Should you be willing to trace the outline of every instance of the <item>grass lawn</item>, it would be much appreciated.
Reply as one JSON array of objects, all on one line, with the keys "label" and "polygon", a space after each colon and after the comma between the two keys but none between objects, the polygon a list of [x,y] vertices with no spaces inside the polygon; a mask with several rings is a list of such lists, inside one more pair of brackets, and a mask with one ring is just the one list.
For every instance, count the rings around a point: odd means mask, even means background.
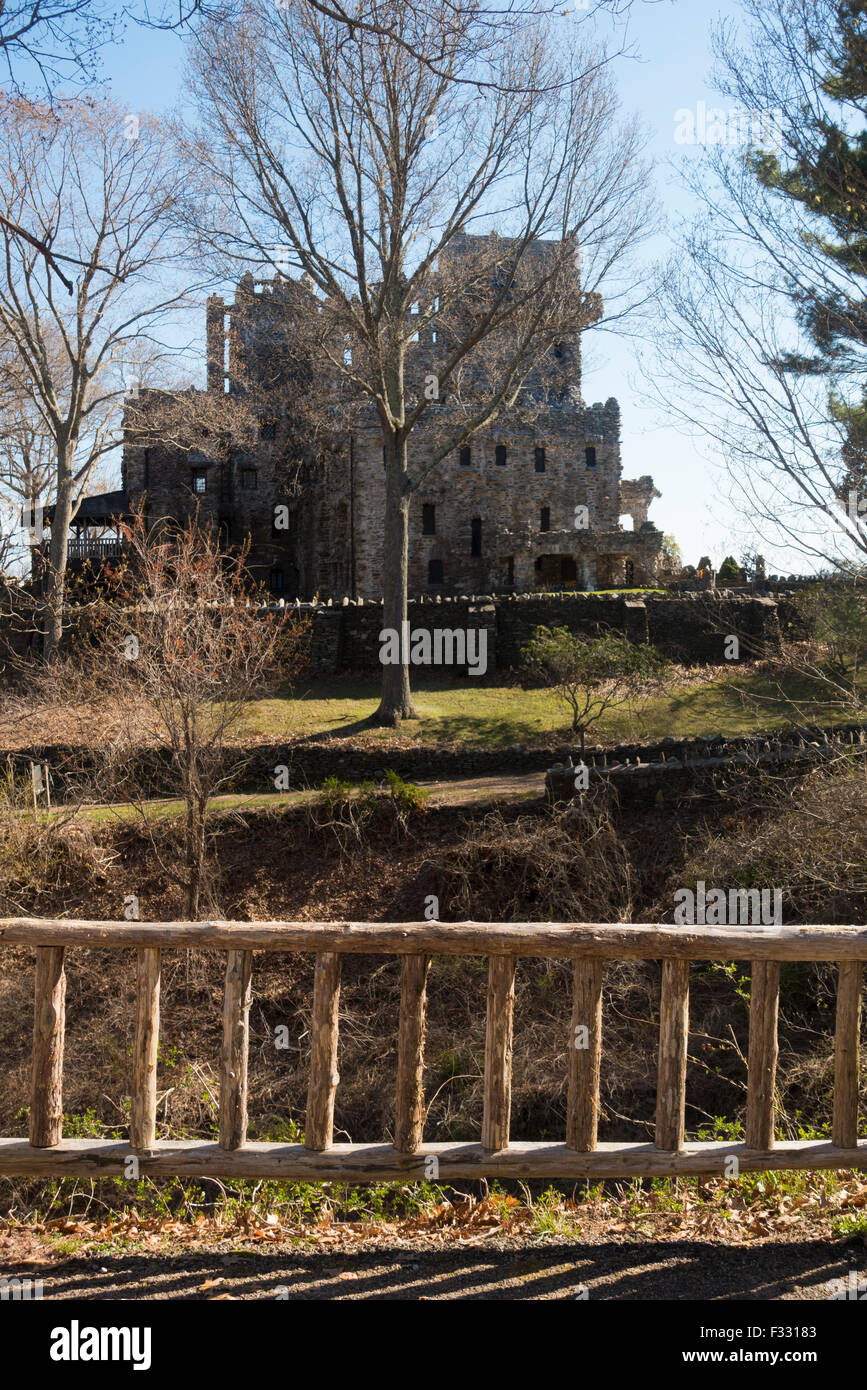
[{"label": "grass lawn", "polygon": [[[419,721],[406,721],[398,732],[370,727],[367,723],[378,705],[379,691],[377,677],[333,678],[302,683],[284,697],[253,701],[234,734],[240,742],[249,737],[278,740],[349,737],[373,744],[398,742],[455,743],[491,747],[542,744],[570,739],[566,708],[553,691],[498,683],[496,678],[442,678],[420,675],[413,682]],[[589,737],[589,743],[739,733],[802,722],[828,723],[846,717],[844,710],[809,698],[810,692],[803,687],[788,692],[802,702],[798,711],[780,694],[777,684],[759,671],[736,674],[706,672],[691,679],[682,675],[673,680],[669,689],[647,701],[639,711],[623,707],[609,712]]]}]

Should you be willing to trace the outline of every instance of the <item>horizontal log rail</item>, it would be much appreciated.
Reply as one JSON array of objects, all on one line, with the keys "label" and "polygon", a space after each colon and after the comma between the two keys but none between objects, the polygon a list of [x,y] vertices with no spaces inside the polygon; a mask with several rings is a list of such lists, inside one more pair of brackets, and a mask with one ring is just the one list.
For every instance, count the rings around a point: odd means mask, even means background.
[{"label": "horizontal log rail", "polygon": [[148,922],[27,919],[0,919],[0,945],[204,948],[352,954],[416,954],[478,956],[497,954],[547,958],[592,957],[616,959],[863,961],[867,956],[867,926],[753,927],[699,927],[649,924],[483,923],[252,922],[146,923]]},{"label": "horizontal log rail", "polygon": [[[867,1141],[858,1141],[861,1007],[867,927],[692,927],[643,924],[493,923],[103,922],[0,918],[0,945],[32,946],[36,951],[30,1139],[0,1138],[0,1176],[160,1176],[343,1181],[426,1178],[443,1181],[481,1177],[592,1179],[794,1169],[838,1169],[867,1167]],[[129,1142],[62,1138],[62,1091],[66,1004],[66,947],[118,948],[135,952],[136,998]],[[160,985],[163,950],[190,947],[219,949],[225,956],[218,1143],[158,1141],[156,1134]],[[255,989],[254,951],[312,952],[316,959],[311,1015],[308,1104],[304,1144],[248,1142],[247,1083],[250,1008]],[[489,959],[483,1112],[480,1143],[424,1143],[424,1044],[429,961],[435,955],[481,956]],[[402,957],[393,1143],[333,1143],[334,1117],[338,1086],[339,1012],[342,955],[364,953]],[[690,961],[752,961],[745,1142],[695,1143],[685,1140]],[[603,1028],[603,962],[627,958],[662,961],[655,1143],[618,1144],[597,1142]],[[829,1141],[776,1141],[774,1133],[780,964],[785,960],[838,962],[833,1128]],[[573,960],[573,1000],[563,1023],[568,1047],[568,1098],[564,1143],[526,1143],[509,1137],[516,960],[528,957]]]}]

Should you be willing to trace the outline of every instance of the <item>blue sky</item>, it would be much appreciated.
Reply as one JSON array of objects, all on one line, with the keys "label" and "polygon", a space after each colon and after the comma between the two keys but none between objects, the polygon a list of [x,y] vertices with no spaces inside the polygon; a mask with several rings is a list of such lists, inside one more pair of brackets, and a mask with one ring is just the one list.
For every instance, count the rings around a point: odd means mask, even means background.
[{"label": "blue sky", "polygon": [[[650,473],[663,497],[653,505],[651,516],[659,527],[677,538],[686,562],[696,563],[701,554],[709,553],[717,565],[728,551],[740,554],[748,537],[726,501],[725,479],[719,476],[701,439],[684,436],[657,410],[639,401],[641,382],[636,369],[634,347],[628,336],[597,332],[586,336],[584,390],[588,403],[617,396],[622,410],[624,475],[631,478]],[[672,221],[691,209],[668,161],[683,158],[686,149],[674,141],[675,113],[682,108],[695,109],[699,102],[727,106],[708,84],[711,64],[710,37],[712,24],[720,17],[740,14],[738,3],[713,0],[634,0],[626,30],[617,30],[632,52],[616,61],[615,71],[624,111],[638,113],[649,130],[649,152],[657,163],[656,182],[663,209]],[[174,35],[130,27],[125,42],[105,54],[104,70],[115,95],[132,110],[166,110],[182,98],[183,42]],[[668,236],[656,237],[643,254],[648,263],[667,254]],[[778,555],[777,561],[783,568],[804,569],[803,559]],[[204,310],[199,323],[204,357]],[[769,570],[777,567],[768,551]]]}]

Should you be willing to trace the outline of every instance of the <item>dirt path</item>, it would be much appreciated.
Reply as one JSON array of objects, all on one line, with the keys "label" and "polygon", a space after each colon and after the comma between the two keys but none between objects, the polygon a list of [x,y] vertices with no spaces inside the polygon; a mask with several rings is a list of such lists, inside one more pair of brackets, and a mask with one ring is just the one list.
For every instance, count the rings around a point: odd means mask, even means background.
[{"label": "dirt path", "polygon": [[[545,797],[544,772],[532,772],[516,775],[498,775],[438,781],[421,781],[417,784],[428,793],[430,806],[463,806],[514,801],[537,801]],[[322,794],[316,788],[283,792],[229,793],[211,797],[210,808],[213,813],[229,810],[254,810],[301,806],[312,802]],[[136,819],[137,813],[132,807],[106,803],[96,803],[84,809],[83,814],[91,814],[100,818],[109,810],[120,818]],[[158,798],[145,803],[149,807],[164,814],[180,814],[184,803],[174,798]]]},{"label": "dirt path", "polygon": [[182,1249],[179,1253],[99,1250],[69,1259],[34,1238],[8,1237],[0,1245],[0,1275],[43,1279],[43,1298],[100,1300],[461,1300],[745,1300],[749,1301],[826,1300],[867,1278],[867,1251],[863,1243],[818,1240],[753,1242],[733,1245],[717,1241],[562,1241],[555,1237],[519,1240],[502,1237],[434,1249],[410,1241],[311,1251],[252,1248],[228,1241],[204,1250]]},{"label": "dirt path", "polygon": [[544,772],[515,775],[504,775],[464,779],[426,784],[420,783],[430,794],[430,805],[464,805],[538,799],[544,796]]}]

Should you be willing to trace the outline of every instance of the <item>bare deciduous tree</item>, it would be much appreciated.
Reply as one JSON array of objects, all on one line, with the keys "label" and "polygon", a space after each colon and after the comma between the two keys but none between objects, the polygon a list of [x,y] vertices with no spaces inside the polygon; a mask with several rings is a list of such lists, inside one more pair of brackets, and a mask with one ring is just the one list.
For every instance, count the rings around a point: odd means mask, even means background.
[{"label": "bare deciduous tree", "polygon": [[157,336],[168,315],[184,300],[173,276],[182,248],[170,220],[181,190],[182,174],[168,156],[164,127],[148,116],[132,117],[107,98],[68,98],[49,106],[17,96],[0,99],[0,207],[14,224],[32,232],[34,241],[56,250],[64,246],[80,267],[71,300],[58,292],[41,251],[4,224],[0,229],[0,337],[16,361],[17,380],[29,396],[29,406],[52,443],[53,517],[45,589],[45,651],[55,653],[62,630],[69,529],[98,463],[119,444],[125,371],[167,355]]},{"label": "bare deciduous tree", "polygon": [[[406,615],[409,500],[430,469],[503,411],[531,403],[533,373],[565,342],[575,351],[583,329],[600,316],[599,282],[621,265],[643,229],[648,206],[647,176],[635,127],[622,127],[603,52],[583,46],[568,23],[528,15],[504,37],[489,14],[462,0],[427,0],[409,7],[391,0],[362,0],[351,23],[303,0],[277,8],[267,0],[254,0],[235,20],[203,25],[192,50],[192,85],[200,103],[201,127],[187,136],[194,179],[190,207],[202,239],[228,264],[270,261],[275,243],[284,243],[290,265],[308,278],[312,340],[333,371],[333,398],[373,412],[383,435],[386,488],[384,527],[384,623],[398,631]],[[386,724],[414,715],[407,665],[384,666],[379,721]],[[432,328],[437,336],[436,358],[423,364],[414,344]],[[493,230],[504,235],[477,240],[466,233]],[[423,426],[423,446],[407,447]]]},{"label": "bare deciduous tree", "polygon": [[116,32],[117,18],[105,5],[96,0],[5,0],[0,9],[0,61],[5,68],[4,79],[16,85],[25,70],[37,74],[46,89],[61,76],[92,75],[98,50]]},{"label": "bare deciduous tree", "polygon": [[29,541],[32,555],[39,538],[40,518],[35,504],[48,497],[53,474],[50,442],[19,373],[20,364],[14,352],[3,353],[0,348],[0,418],[2,425],[0,436],[0,571],[22,574]]},{"label": "bare deciduous tree", "polygon": [[[243,754],[231,750],[232,737],[250,700],[292,677],[302,660],[305,623],[251,604],[243,552],[230,557],[195,516],[184,525],[149,529],[140,513],[123,530],[130,551],[127,584],[96,605],[91,618],[88,647],[73,686],[84,707],[88,694],[105,701],[115,718],[115,734],[105,752],[104,778],[109,799],[133,806],[168,876],[184,890],[186,915],[195,920],[208,887],[207,857],[210,804],[215,794],[243,768]],[[162,851],[154,832],[159,813],[140,771],[143,757],[159,748],[167,753],[184,808],[182,863]]]}]

